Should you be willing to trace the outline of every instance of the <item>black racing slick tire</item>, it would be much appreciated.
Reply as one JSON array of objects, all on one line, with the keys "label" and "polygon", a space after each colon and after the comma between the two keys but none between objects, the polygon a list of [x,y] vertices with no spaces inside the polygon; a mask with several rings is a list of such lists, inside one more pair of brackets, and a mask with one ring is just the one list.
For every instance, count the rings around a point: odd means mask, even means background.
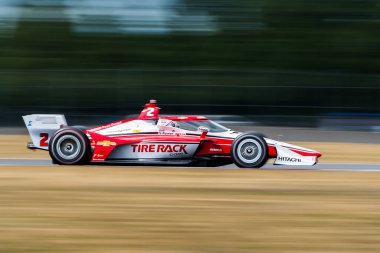
[{"label": "black racing slick tire", "polygon": [[54,135],[49,143],[49,153],[54,163],[62,165],[80,165],[85,164],[89,162],[91,158],[91,149],[90,142],[86,135],[80,130],[75,128],[63,128],[58,131]]},{"label": "black racing slick tire", "polygon": [[263,166],[267,162],[269,153],[267,144],[263,136],[251,133],[245,133],[238,136],[233,142],[231,146],[231,156],[233,161],[238,167],[243,168],[259,168]]}]

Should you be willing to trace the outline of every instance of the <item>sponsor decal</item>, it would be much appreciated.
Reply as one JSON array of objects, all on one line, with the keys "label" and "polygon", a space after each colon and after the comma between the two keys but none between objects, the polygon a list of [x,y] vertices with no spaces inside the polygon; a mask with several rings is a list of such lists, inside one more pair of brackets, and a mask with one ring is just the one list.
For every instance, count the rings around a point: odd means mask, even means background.
[{"label": "sponsor decal", "polygon": [[210,152],[222,152],[223,150],[219,148],[210,148]]},{"label": "sponsor decal", "polygon": [[188,135],[184,132],[173,132],[161,131],[161,129],[158,133],[161,135],[165,135],[178,136],[183,136]]},{"label": "sponsor decal", "polygon": [[280,161],[287,162],[291,162],[295,163],[298,162],[302,162],[302,160],[298,158],[284,157],[278,157],[277,160]]},{"label": "sponsor decal", "polygon": [[32,126],[32,122],[31,119],[28,123],[28,126]]},{"label": "sponsor decal", "polygon": [[99,141],[98,140],[97,145],[105,146],[103,147],[115,146],[116,144],[116,142],[112,142],[108,140],[104,140],[106,141]]},{"label": "sponsor decal", "polygon": [[186,150],[187,145],[185,144],[174,144],[176,145],[170,144],[135,144],[130,146],[132,146],[132,152],[137,153],[135,152],[142,153],[152,153],[156,152],[169,153],[178,153],[178,155],[183,154],[188,154]]},{"label": "sponsor decal", "polygon": [[94,132],[102,130],[108,128],[119,125],[123,123],[122,121],[117,121],[119,122],[116,122],[102,126],[92,129],[90,130],[93,131],[94,131]]},{"label": "sponsor decal", "polygon": [[57,124],[56,117],[54,116],[37,116],[35,120],[38,121],[40,121],[41,124]]},{"label": "sponsor decal", "polygon": [[132,129],[115,129],[117,130],[108,131],[108,134],[114,134],[125,133],[131,130]]}]

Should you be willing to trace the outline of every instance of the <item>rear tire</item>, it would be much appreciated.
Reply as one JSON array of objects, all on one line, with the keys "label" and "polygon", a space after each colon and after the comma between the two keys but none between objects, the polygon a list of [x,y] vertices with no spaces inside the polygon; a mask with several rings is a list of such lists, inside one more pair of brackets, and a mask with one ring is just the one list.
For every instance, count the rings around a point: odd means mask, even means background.
[{"label": "rear tire", "polygon": [[63,128],[56,132],[52,138],[49,143],[49,153],[54,163],[62,165],[78,165],[85,164],[89,162],[91,157],[91,148],[89,140],[83,132],[78,129],[74,128]]},{"label": "rear tire", "polygon": [[250,133],[244,133],[237,137],[233,142],[231,148],[231,155],[232,159],[237,166],[243,168],[259,168],[263,166],[267,162],[269,153],[267,144],[265,140],[262,135],[258,135]]}]

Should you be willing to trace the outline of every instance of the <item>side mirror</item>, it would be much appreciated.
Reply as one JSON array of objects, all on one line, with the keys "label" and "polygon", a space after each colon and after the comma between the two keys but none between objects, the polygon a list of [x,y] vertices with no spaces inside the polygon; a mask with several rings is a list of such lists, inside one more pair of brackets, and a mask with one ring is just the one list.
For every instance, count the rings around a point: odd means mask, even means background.
[{"label": "side mirror", "polygon": [[203,132],[207,132],[205,133],[209,132],[209,128],[201,126],[199,128],[198,126],[198,131]]},{"label": "side mirror", "polygon": [[201,139],[205,138],[207,134],[209,131],[210,130],[206,127],[202,127],[202,126],[198,128],[198,131],[200,131],[203,133],[200,135],[200,139]]}]

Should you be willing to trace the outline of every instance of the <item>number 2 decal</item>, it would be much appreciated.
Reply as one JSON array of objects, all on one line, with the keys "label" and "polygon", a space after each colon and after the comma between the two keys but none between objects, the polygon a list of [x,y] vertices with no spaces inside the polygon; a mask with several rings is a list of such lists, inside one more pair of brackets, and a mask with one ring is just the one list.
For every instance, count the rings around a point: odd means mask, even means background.
[{"label": "number 2 decal", "polygon": [[154,109],[154,108],[147,108],[147,116],[151,117],[155,116],[153,115]]},{"label": "number 2 decal", "polygon": [[47,147],[48,145],[48,144],[47,140],[49,139],[49,134],[47,133],[40,133],[41,140],[40,141],[40,146],[43,147]]}]

